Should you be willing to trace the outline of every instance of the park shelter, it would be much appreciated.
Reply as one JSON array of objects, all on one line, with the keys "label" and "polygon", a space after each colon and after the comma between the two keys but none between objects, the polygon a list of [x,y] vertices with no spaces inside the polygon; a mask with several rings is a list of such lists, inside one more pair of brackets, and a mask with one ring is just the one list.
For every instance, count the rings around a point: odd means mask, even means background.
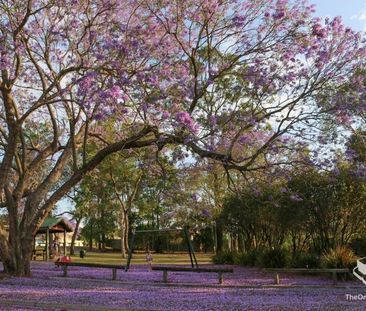
[{"label": "park shelter", "polygon": [[50,234],[61,233],[63,233],[64,237],[64,244],[63,246],[64,250],[64,254],[66,254],[66,232],[72,232],[73,230],[71,226],[68,222],[68,221],[61,217],[47,217],[44,221],[41,226],[38,230],[36,234],[45,234],[46,236],[46,244],[45,248],[46,254],[46,260],[50,260]]}]

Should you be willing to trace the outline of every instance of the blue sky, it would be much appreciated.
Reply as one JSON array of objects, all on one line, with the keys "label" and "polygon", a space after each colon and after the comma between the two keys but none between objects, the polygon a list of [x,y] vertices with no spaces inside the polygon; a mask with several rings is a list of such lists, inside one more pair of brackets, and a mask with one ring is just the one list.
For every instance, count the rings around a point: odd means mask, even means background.
[{"label": "blue sky", "polygon": [[316,15],[319,16],[330,16],[328,17],[342,16],[345,24],[349,26],[355,30],[366,30],[366,0],[308,0],[312,3],[316,4]]}]

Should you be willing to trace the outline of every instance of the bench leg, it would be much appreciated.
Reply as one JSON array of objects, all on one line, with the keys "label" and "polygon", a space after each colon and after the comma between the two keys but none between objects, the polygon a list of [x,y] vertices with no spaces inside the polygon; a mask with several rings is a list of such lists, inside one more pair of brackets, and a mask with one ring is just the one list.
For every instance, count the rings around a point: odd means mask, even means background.
[{"label": "bench leg", "polygon": [[63,265],[62,267],[63,271],[63,277],[67,277],[67,265]]},{"label": "bench leg", "polygon": [[112,268],[112,280],[116,280],[117,270],[116,268]]},{"label": "bench leg", "polygon": [[168,282],[168,271],[164,270],[163,273],[163,282],[166,283]]},{"label": "bench leg", "polygon": [[275,276],[274,281],[276,285],[279,285],[280,283],[280,278],[279,273],[276,273]]},{"label": "bench leg", "polygon": [[219,284],[223,284],[223,272],[218,272],[218,278]]}]

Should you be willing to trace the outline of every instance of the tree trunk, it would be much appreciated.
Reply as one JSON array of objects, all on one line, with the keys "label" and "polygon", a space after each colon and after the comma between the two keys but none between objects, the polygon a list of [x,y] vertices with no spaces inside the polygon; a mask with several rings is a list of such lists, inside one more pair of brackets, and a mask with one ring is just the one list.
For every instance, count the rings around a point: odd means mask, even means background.
[{"label": "tree trunk", "polygon": [[222,252],[223,250],[223,230],[222,225],[219,220],[216,225],[217,242],[217,252]]},{"label": "tree trunk", "polygon": [[33,246],[33,235],[28,231],[26,233],[18,228],[18,226],[14,227],[12,224],[9,228],[9,235],[7,241],[5,235],[0,236],[0,246],[1,248],[0,257],[3,263],[4,272],[16,276],[31,276],[30,264],[32,256]]},{"label": "tree trunk", "polygon": [[125,243],[125,248],[127,252],[129,249],[129,220],[128,213],[126,210],[125,217],[125,237],[124,239]]},{"label": "tree trunk", "polygon": [[76,224],[72,237],[70,248],[70,255],[74,255],[75,253],[74,247],[75,245],[76,238],[78,234],[79,229],[82,218],[82,217],[76,219]]},{"label": "tree trunk", "polygon": [[[60,151],[57,135],[52,143],[43,150],[31,161],[23,175],[19,179],[18,184],[13,189],[7,184],[12,168],[12,164],[17,147],[17,140],[19,136],[20,124],[14,125],[15,115],[12,111],[16,105],[12,101],[7,112],[8,126],[10,130],[6,151],[0,162],[0,195],[5,194],[5,200],[1,199],[8,211],[9,234],[0,226],[0,258],[6,273],[16,276],[31,276],[30,265],[32,254],[34,237],[38,229],[58,201],[68,193],[88,172],[92,170],[104,159],[109,155],[120,150],[148,146],[154,144],[155,140],[139,141],[151,132],[151,127],[146,127],[136,135],[109,145],[96,153],[94,157],[73,173],[73,175],[52,193],[52,189],[60,180],[77,141],[83,137],[85,130],[85,125],[81,126],[74,138],[70,138],[49,174],[39,182],[29,195],[26,191],[33,182],[31,177],[39,172],[47,158]],[[3,94],[3,101],[8,102],[6,94]],[[90,248],[94,247],[91,234]]]},{"label": "tree trunk", "polygon": [[128,238],[129,226],[128,211],[124,210],[123,212],[122,210],[121,221],[121,250],[122,258],[126,258],[126,254],[128,251]]},{"label": "tree trunk", "polygon": [[92,224],[90,230],[89,245],[89,251],[92,251],[93,249],[93,226]]}]

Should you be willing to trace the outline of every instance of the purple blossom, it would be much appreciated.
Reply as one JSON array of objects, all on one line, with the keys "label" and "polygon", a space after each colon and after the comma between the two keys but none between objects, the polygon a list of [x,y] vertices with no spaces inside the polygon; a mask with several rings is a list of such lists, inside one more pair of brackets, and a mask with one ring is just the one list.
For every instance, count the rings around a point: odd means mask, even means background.
[{"label": "purple blossom", "polygon": [[354,170],[353,168],[353,173],[356,177],[360,178],[365,181],[366,181],[366,166],[362,164],[358,165]]},{"label": "purple blossom", "polygon": [[283,9],[277,9],[275,13],[271,16],[276,20],[278,20],[284,18],[286,14],[285,15],[285,10]]},{"label": "purple blossom", "polygon": [[325,38],[327,36],[327,32],[325,28],[323,28],[321,24],[317,23],[318,24],[313,25],[312,32],[313,35],[320,38]]},{"label": "purple blossom", "polygon": [[209,218],[211,215],[212,214],[208,211],[210,210],[204,209],[202,211],[202,216],[206,218]]},{"label": "purple blossom", "polygon": [[170,117],[170,113],[167,111],[163,111],[162,116],[162,120],[166,120]]},{"label": "purple blossom", "polygon": [[112,87],[109,91],[109,93],[111,97],[116,99],[120,98],[122,92],[121,91],[120,87],[116,85]]},{"label": "purple blossom", "polygon": [[348,147],[345,152],[346,157],[349,161],[353,161],[356,157],[357,159],[357,152],[351,148],[349,147]]},{"label": "purple blossom", "polygon": [[194,122],[188,112],[182,111],[177,113],[176,113],[175,117],[177,122],[182,125],[186,127],[193,133],[197,133],[198,129],[198,125]]},{"label": "purple blossom", "polygon": [[212,115],[210,116],[209,117],[209,122],[212,127],[216,126],[217,122],[217,120],[216,116]]}]

